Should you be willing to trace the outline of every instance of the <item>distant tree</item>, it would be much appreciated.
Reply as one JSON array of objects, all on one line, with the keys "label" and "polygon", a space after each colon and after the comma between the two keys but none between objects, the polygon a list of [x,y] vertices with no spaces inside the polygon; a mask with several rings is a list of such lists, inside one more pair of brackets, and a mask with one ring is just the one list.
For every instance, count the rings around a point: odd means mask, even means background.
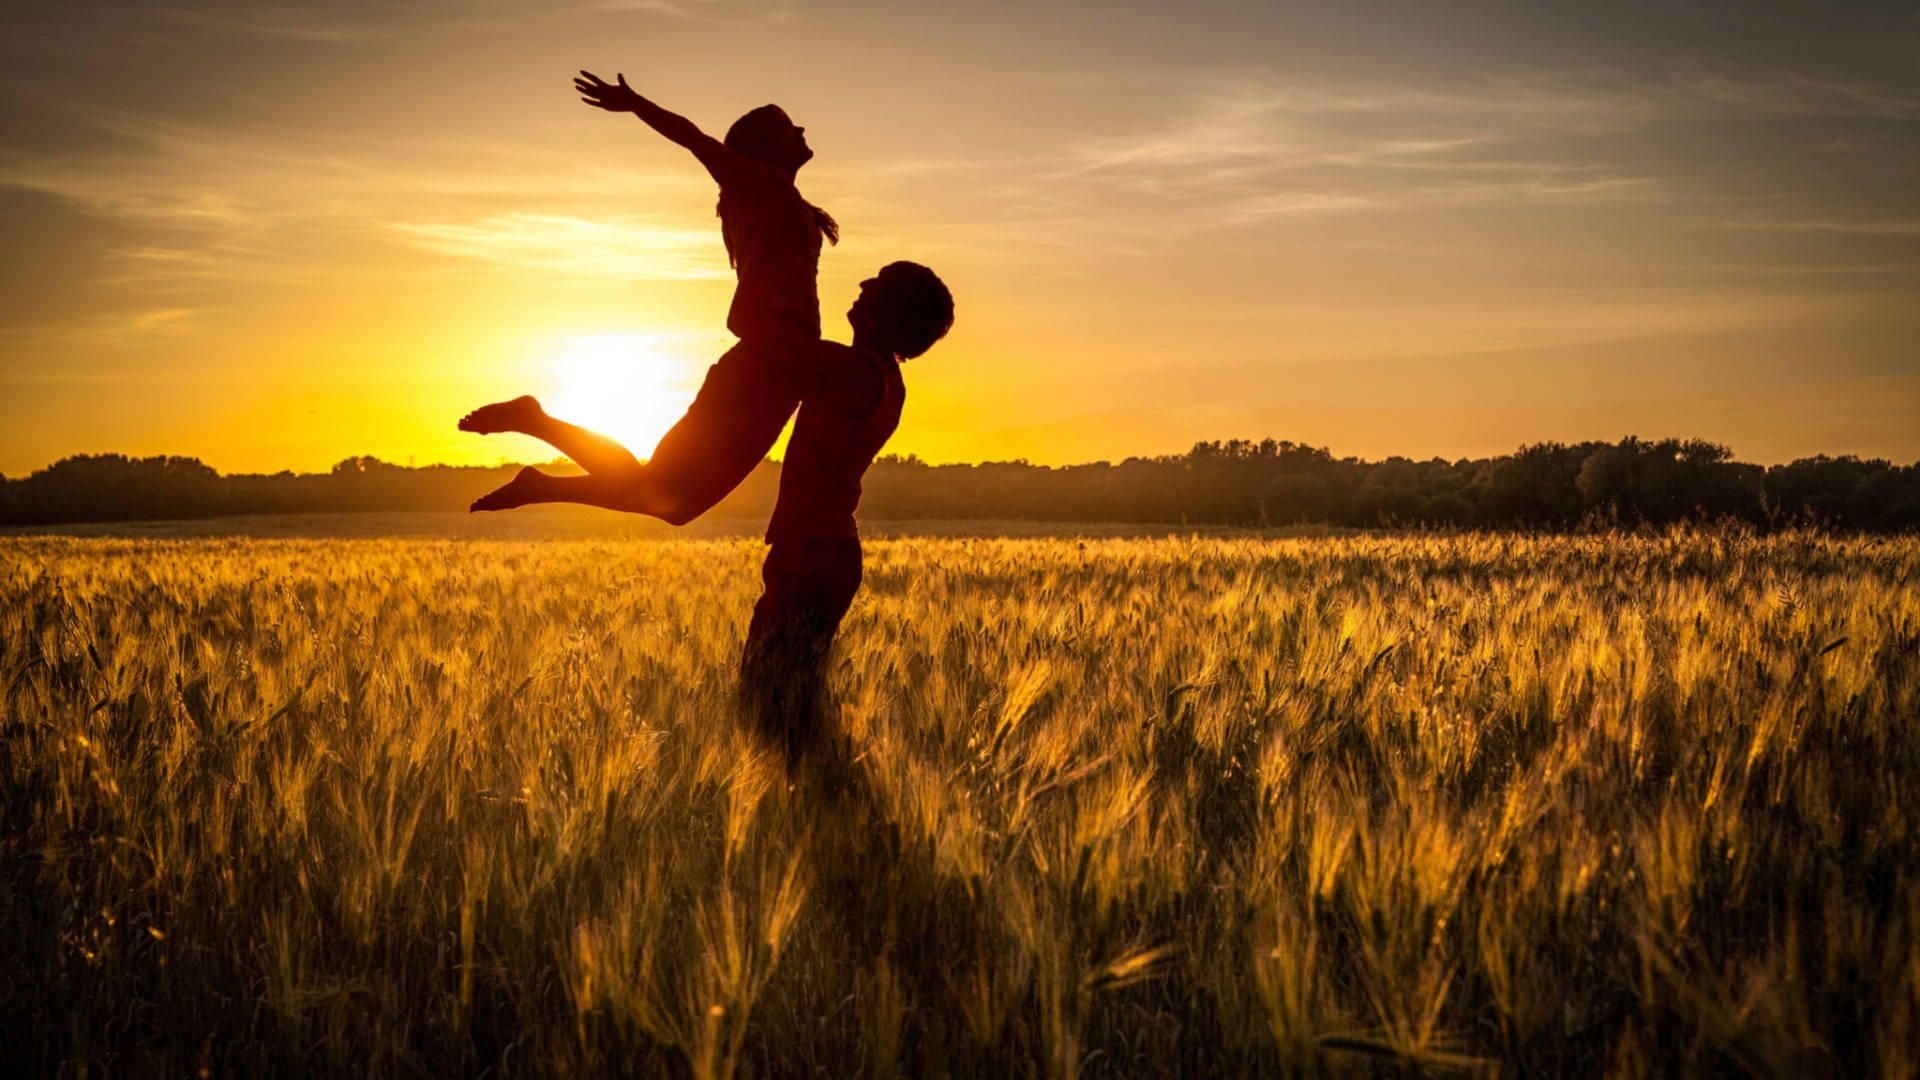
[{"label": "distant tree", "polygon": [[[1187,453],[1055,467],[1017,461],[933,466],[914,456],[880,458],[866,476],[863,512],[870,518],[1020,518],[1038,520],[1243,524],[1317,522],[1364,527],[1418,524],[1569,529],[1583,522],[1637,524],[1735,516],[1762,526],[1804,523],[1885,531],[1920,528],[1920,467],[1823,455],[1769,468],[1736,462],[1727,447],[1704,440],[1628,438],[1617,443],[1533,444],[1496,458],[1362,461],[1290,441],[1237,439],[1196,443]],[[195,458],[133,458],[109,454],[71,457],[21,479],[0,477],[0,522],[31,523],[311,511],[459,510],[518,467],[402,467],[371,456],[346,457],[324,473],[221,476]],[[764,461],[714,513],[759,517],[769,512],[778,490],[779,465]]]},{"label": "distant tree", "polygon": [[1840,527],[1852,526],[1853,513],[1861,507],[1854,499],[1855,490],[1866,477],[1887,463],[1865,462],[1851,455],[1836,457],[1820,455],[1767,469],[1763,483],[1769,505],[1777,516],[1791,522]]},{"label": "distant tree", "polygon": [[1757,468],[1734,463],[1729,448],[1699,439],[1646,441],[1631,436],[1615,446],[1602,445],[1588,453],[1574,482],[1588,511],[1602,513],[1622,521],[1664,524],[1694,518],[1738,517],[1758,522],[1762,511],[1761,473]]},{"label": "distant tree", "polygon": [[1277,524],[1324,522],[1328,519],[1329,485],[1322,477],[1304,472],[1281,473],[1266,483],[1261,499],[1261,520]]},{"label": "distant tree", "polygon": [[1852,491],[1845,500],[1846,522],[1854,527],[1882,531],[1892,531],[1913,528],[1920,523],[1920,467],[1902,468],[1877,460],[1863,464],[1869,467],[1854,476]]},{"label": "distant tree", "polygon": [[1472,503],[1458,494],[1442,493],[1426,499],[1421,505],[1417,517],[1423,524],[1460,526],[1471,525],[1475,520],[1475,509]]},{"label": "distant tree", "polygon": [[10,484],[9,519],[23,522],[102,521],[205,516],[222,512],[225,502],[225,483],[218,473],[195,458],[160,456],[136,459],[117,454],[71,456]]},{"label": "distant tree", "polygon": [[1479,516],[1484,523],[1545,526],[1570,525],[1580,517],[1583,507],[1576,479],[1588,450],[1550,442],[1523,446],[1512,456],[1492,461],[1476,480]]},{"label": "distant tree", "polygon": [[1637,451],[1629,445],[1615,446],[1598,447],[1586,456],[1576,477],[1575,484],[1588,510],[1618,505],[1633,498],[1638,482],[1639,464]]}]

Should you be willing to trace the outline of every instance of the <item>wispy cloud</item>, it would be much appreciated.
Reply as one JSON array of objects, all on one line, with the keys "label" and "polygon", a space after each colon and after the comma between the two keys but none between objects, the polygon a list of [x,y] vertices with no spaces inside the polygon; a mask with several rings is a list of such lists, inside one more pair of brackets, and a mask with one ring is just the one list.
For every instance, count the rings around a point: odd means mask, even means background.
[{"label": "wispy cloud", "polygon": [[95,281],[114,288],[172,295],[217,284],[310,281],[386,264],[368,251],[400,242],[417,250],[563,272],[611,272],[700,277],[727,272],[714,229],[671,229],[609,206],[656,205],[684,212],[693,187],[632,168],[596,165],[556,170],[538,146],[489,146],[318,132],[290,140],[273,131],[223,130],[94,106],[64,106],[59,120],[118,135],[110,150],[66,151],[0,147],[0,182],[57,196],[114,228],[116,238]]},{"label": "wispy cloud", "polygon": [[[1717,201],[1727,210],[1756,202],[1754,181],[1781,189],[1769,208],[1784,220],[1750,227],[1907,236],[1905,220],[1851,223],[1793,219],[1791,183],[1771,179],[1796,150],[1854,148],[1873,153],[1882,168],[1915,170],[1916,155],[1889,142],[1885,124],[1920,118],[1920,96],[1907,87],[1754,64],[1712,62],[1648,71],[1587,69],[1460,79],[1443,84],[1311,84],[1259,72],[1195,76],[1187,87],[1172,86],[1142,109],[1113,114],[1130,123],[1087,134],[1049,161],[1011,162],[1002,189],[1005,204],[1044,220],[1048,203],[1060,201],[1062,214],[1081,214],[1091,199],[1135,203],[1165,228],[1243,227],[1267,220],[1464,206],[1567,206],[1694,204],[1702,213]],[[1756,174],[1752,163],[1694,155],[1695,132],[1717,131],[1721,146],[1773,160],[1773,171]],[[1809,117],[1833,121],[1813,132],[1780,123]],[[1729,125],[1742,125],[1740,142],[1726,142]],[[1056,201],[1052,193],[1071,189],[1078,198]]]},{"label": "wispy cloud", "polygon": [[1660,179],[1614,159],[1619,150],[1604,143],[1654,115],[1647,103],[1594,90],[1509,79],[1468,91],[1438,92],[1387,86],[1371,94],[1272,86],[1253,78],[1238,86],[1210,89],[1175,101],[1151,126],[1089,137],[1066,149],[1063,167],[1038,182],[1053,185],[1074,184],[1184,207],[1191,225],[1242,226],[1273,217],[1511,202],[1517,204],[1646,201],[1662,197]]},{"label": "wispy cloud", "polygon": [[261,5],[222,11],[176,7],[157,8],[156,14],[165,21],[188,28],[313,43],[338,44],[367,40],[378,36],[364,20],[351,24],[326,19],[309,10],[288,6]]},{"label": "wispy cloud", "polygon": [[1255,159],[1281,165],[1327,163],[1375,166],[1446,161],[1512,143],[1527,135],[1592,136],[1622,131],[1644,121],[1651,113],[1645,102],[1583,88],[1560,89],[1521,80],[1496,81],[1474,92],[1439,92],[1388,86],[1371,92],[1334,91],[1271,85],[1261,76],[1234,85],[1199,89],[1174,99],[1151,128],[1093,137],[1069,149],[1083,174],[1143,166],[1202,167]]},{"label": "wispy cloud", "polygon": [[76,315],[54,324],[33,321],[0,323],[0,343],[20,356],[38,359],[39,364],[6,373],[9,379],[101,379],[124,378],[126,373],[106,377],[70,363],[98,357],[98,350],[149,347],[194,336],[205,330],[207,308],[149,308],[137,306]]},{"label": "wispy cloud", "polygon": [[1897,120],[1920,118],[1920,97],[1893,88],[1824,75],[1814,76],[1786,69],[1736,68],[1685,69],[1672,76],[1676,93],[1701,105],[1778,117],[1868,117]]},{"label": "wispy cloud", "polygon": [[422,247],[442,254],[509,265],[518,268],[583,275],[614,274],[629,278],[670,279],[731,277],[731,271],[720,257],[712,229],[679,228],[636,217],[589,220],[570,216],[515,212],[464,223],[395,223],[391,227]]},{"label": "wispy cloud", "polygon": [[1732,221],[1720,223],[1720,228],[1739,231],[1771,231],[1824,233],[1894,237],[1920,237],[1920,220],[1878,220],[1856,221],[1795,219],[1776,221]]},{"label": "wispy cloud", "polygon": [[197,314],[199,310],[190,308],[174,308],[142,312],[131,319],[131,328],[137,331],[153,331],[161,329],[177,327]]},{"label": "wispy cloud", "polygon": [[746,24],[785,20],[793,16],[793,4],[788,0],[643,0],[596,0],[588,6],[593,10],[604,12],[630,12],[664,16],[691,21],[718,24]]}]

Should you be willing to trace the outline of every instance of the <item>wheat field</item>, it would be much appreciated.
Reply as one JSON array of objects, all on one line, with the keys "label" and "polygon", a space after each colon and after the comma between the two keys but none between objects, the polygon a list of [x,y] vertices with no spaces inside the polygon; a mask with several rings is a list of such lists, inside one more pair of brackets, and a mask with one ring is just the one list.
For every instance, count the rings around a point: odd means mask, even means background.
[{"label": "wheat field", "polygon": [[866,587],[844,627],[833,677],[863,796],[829,800],[739,733],[732,678],[764,548],[752,541],[519,541],[14,538],[0,540],[0,1072],[29,1075],[656,1076],[1915,1075],[1920,1041],[1920,541],[1709,531],[1635,535],[881,540],[868,545]]}]

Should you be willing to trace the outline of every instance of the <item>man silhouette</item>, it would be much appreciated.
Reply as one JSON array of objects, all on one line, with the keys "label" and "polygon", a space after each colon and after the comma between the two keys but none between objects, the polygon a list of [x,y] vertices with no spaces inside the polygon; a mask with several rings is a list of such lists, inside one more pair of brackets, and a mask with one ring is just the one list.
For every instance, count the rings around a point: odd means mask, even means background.
[{"label": "man silhouette", "polygon": [[953,298],[930,269],[910,262],[894,262],[864,283],[847,316],[854,332],[852,346],[822,340],[814,357],[782,470],[778,498],[765,536],[770,547],[762,571],[764,590],[754,610],[741,662],[741,698],[747,722],[759,735],[782,749],[791,771],[824,748],[828,706],[827,667],[832,641],[862,582],[862,555],[855,515],[864,474],[898,425],[905,396],[900,363],[926,353],[953,325]]}]

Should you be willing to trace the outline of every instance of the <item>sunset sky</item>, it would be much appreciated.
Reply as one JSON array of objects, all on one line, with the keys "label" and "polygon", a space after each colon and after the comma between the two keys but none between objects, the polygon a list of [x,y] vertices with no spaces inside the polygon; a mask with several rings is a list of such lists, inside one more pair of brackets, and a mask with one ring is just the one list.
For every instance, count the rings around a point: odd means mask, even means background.
[{"label": "sunset sky", "polygon": [[674,0],[260,3],[7,0],[0,30],[0,471],[14,477],[80,451],[193,455],[224,471],[319,470],[348,455],[468,464],[549,457],[530,439],[456,432],[467,407],[524,391],[648,450],[721,351],[731,282],[705,172],[638,121],[581,105],[569,85],[575,69],[614,75],[718,135],[741,111],[771,100],[789,109],[818,153],[799,183],[845,230],[820,263],[825,332],[841,339],[858,281],[896,257],[929,263],[952,285],[960,312],[953,336],[907,368],[908,411],[890,450],[940,461],[1076,462],[1182,451],[1200,438],[1281,437],[1366,457],[1495,455],[1532,441],[1704,435],[1764,463],[1824,452],[1920,460],[1920,5],[1750,2],[1709,3],[861,2]]}]

